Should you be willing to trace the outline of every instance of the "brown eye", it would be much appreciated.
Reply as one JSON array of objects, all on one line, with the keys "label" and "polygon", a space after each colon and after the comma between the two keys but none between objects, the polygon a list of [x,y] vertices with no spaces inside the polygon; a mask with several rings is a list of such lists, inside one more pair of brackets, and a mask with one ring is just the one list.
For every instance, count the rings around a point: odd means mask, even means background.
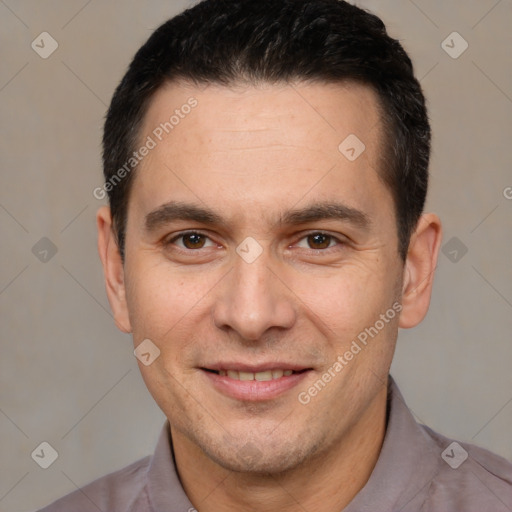
[{"label": "brown eye", "polygon": [[199,249],[204,247],[205,241],[206,236],[196,233],[188,233],[190,234],[185,234],[181,236],[183,241],[183,245],[188,249]]},{"label": "brown eye", "polygon": [[321,233],[316,233],[308,236],[307,239],[308,244],[311,249],[324,249],[329,247],[333,238],[329,235]]}]

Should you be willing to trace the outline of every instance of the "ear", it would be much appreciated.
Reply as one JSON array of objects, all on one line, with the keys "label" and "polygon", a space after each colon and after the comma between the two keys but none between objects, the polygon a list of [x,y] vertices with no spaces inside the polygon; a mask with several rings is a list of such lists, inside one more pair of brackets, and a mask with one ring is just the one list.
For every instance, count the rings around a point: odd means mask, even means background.
[{"label": "ear", "polygon": [[98,233],[98,249],[104,272],[106,290],[111,309],[114,315],[114,319],[117,326],[120,330],[126,333],[132,332],[126,300],[124,273],[124,268],[117,242],[113,231],[110,207],[104,206],[98,210],[96,217]]},{"label": "ear", "polygon": [[419,324],[425,317],[429,307],[434,277],[442,236],[442,227],[439,217],[432,213],[421,215],[414,233],[411,237],[407,257],[404,268],[402,295],[402,309],[399,322],[399,328],[410,328]]}]

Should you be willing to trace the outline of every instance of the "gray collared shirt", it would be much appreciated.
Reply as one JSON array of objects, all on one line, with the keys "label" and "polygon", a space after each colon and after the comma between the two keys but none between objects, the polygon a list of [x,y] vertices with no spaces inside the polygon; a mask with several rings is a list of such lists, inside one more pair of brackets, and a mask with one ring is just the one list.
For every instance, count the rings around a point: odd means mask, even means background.
[{"label": "gray collared shirt", "polygon": [[[466,443],[457,443],[416,422],[391,377],[388,392],[388,425],[379,458],[368,482],[342,512],[512,512],[512,463],[488,451]],[[154,454],[93,482],[46,507],[39,512],[194,512],[194,508],[184,491],[177,474],[168,423],[166,422],[159,438]]]}]

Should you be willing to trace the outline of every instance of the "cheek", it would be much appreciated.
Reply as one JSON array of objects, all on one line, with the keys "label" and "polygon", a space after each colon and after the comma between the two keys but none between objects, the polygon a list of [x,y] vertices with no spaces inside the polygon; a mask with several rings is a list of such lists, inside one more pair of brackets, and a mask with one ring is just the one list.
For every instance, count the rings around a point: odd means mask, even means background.
[{"label": "cheek", "polygon": [[373,324],[392,304],[394,299],[392,272],[385,273],[382,268],[371,267],[366,265],[351,264],[337,269],[329,276],[321,278],[317,276],[297,277],[292,288],[306,307],[305,312],[318,327],[330,339],[338,340],[342,343],[353,338],[366,327]]},{"label": "cheek", "polygon": [[163,337],[177,324],[189,315],[193,315],[195,307],[200,307],[201,301],[205,296],[210,288],[209,279],[205,279],[200,276],[178,274],[166,263],[152,266],[143,265],[135,266],[128,272],[127,295],[127,301],[135,337],[140,335],[157,339]]},{"label": "cheek", "polygon": [[[161,354],[148,366],[139,363],[139,368],[148,389],[155,400],[168,417],[174,417],[176,412],[186,410],[193,405],[192,396],[196,396],[195,385],[190,368],[193,362],[195,331],[198,321],[197,314],[203,304],[201,300],[210,288],[200,277],[178,275],[167,264],[157,265],[145,265],[141,264],[139,268],[133,267],[127,288],[127,300],[132,320],[134,345],[138,345],[143,339],[150,339],[158,348]],[[184,392],[185,387],[190,393]]]}]

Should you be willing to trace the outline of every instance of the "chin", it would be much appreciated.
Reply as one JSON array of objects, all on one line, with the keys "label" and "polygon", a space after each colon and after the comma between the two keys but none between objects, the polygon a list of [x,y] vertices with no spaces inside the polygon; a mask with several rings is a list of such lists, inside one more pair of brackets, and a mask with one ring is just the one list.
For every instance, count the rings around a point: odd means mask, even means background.
[{"label": "chin", "polygon": [[269,443],[268,436],[263,443],[255,439],[251,440],[227,441],[221,447],[201,446],[206,455],[217,464],[227,470],[240,473],[258,474],[263,475],[284,473],[296,468],[305,462],[311,454],[312,449],[308,450],[304,443],[287,442],[281,439]]}]

